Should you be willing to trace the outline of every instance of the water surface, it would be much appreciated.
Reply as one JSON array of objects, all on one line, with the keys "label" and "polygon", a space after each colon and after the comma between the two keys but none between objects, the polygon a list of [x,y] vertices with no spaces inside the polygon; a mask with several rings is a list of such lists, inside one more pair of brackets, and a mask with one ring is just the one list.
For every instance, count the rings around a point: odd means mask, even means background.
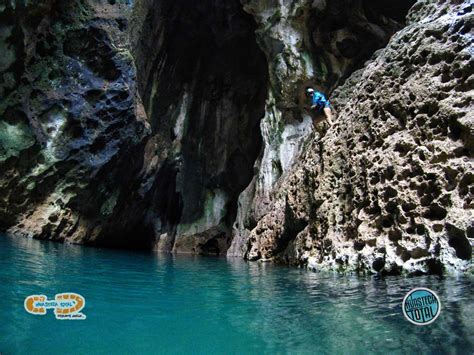
[{"label": "water surface", "polygon": [[[179,353],[216,353],[220,354],[261,353],[364,354],[369,353],[474,353],[474,305],[472,277],[413,277],[362,277],[315,273],[288,267],[214,258],[176,256],[98,249],[0,236],[0,353],[5,354],[66,354],[112,353],[116,354]],[[22,308],[25,297],[32,294],[43,294],[51,298],[61,292],[77,292],[86,298],[85,321],[57,321],[52,311],[43,317],[29,314]],[[405,320],[401,307],[402,298],[412,287],[430,287],[440,295],[442,305],[441,314],[432,325],[416,326]]]}]

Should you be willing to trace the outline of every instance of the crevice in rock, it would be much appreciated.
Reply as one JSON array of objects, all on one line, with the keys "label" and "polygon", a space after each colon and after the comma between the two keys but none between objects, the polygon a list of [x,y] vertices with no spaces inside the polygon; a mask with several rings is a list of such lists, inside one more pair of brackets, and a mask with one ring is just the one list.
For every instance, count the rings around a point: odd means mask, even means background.
[{"label": "crevice in rock", "polygon": [[311,49],[315,63],[316,72],[314,82],[324,91],[329,93],[344,82],[352,73],[363,66],[364,62],[370,58],[375,51],[384,47],[392,35],[405,26],[405,18],[409,10],[417,0],[394,1],[388,0],[374,2],[369,0],[359,0],[353,1],[337,0],[324,2],[318,1],[311,11],[307,21],[310,34],[310,39],[307,45]]},{"label": "crevice in rock", "polygon": [[0,74],[7,71],[11,73],[11,76],[4,75],[0,75],[0,96],[5,98],[9,94],[19,85],[19,82],[24,71],[25,63],[24,33],[20,25],[18,16],[14,9],[7,8],[2,12],[0,12],[0,45],[2,45],[2,57],[0,60]]},{"label": "crevice in rock", "polygon": [[453,225],[448,223],[445,226],[448,235],[449,241],[448,239],[449,244],[455,251],[457,257],[463,260],[471,260],[472,256],[472,247],[466,235],[465,231],[462,230]]},{"label": "crevice in rock", "polygon": [[[134,20],[132,24],[132,45],[138,73],[139,88],[151,125],[155,156],[160,160],[166,159],[166,165],[158,163],[153,196],[149,207],[154,219],[159,219],[161,226],[155,233],[163,233],[187,236],[203,232],[217,226],[230,227],[235,220],[238,196],[251,181],[253,174],[253,166],[261,148],[260,120],[264,113],[264,106],[267,93],[268,71],[266,61],[256,42],[254,31],[256,26],[252,17],[244,12],[239,0],[208,0],[193,2],[182,0],[142,1],[136,4]],[[170,192],[165,199],[162,195],[161,190]]]}]

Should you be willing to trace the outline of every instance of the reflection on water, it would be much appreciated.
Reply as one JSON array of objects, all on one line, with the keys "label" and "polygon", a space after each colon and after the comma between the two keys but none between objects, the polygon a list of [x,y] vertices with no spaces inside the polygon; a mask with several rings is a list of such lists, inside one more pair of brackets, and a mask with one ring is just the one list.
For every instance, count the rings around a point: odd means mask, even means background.
[{"label": "reflection on water", "polygon": [[[0,351],[7,353],[124,353],[134,352],[147,353],[253,353],[258,352],[277,353],[413,353],[472,353],[474,349],[474,300],[472,294],[472,277],[417,277],[413,278],[391,277],[381,278],[320,274],[268,264],[249,263],[236,259],[209,258],[104,250],[0,236]],[[33,294],[45,294],[52,299],[57,292],[78,292],[86,298],[86,321],[57,321],[52,313],[45,316],[31,316],[23,308],[24,297]],[[402,297],[413,287],[428,287],[437,292],[442,302],[441,314],[433,324],[422,327],[414,325],[404,319],[401,308]]]}]

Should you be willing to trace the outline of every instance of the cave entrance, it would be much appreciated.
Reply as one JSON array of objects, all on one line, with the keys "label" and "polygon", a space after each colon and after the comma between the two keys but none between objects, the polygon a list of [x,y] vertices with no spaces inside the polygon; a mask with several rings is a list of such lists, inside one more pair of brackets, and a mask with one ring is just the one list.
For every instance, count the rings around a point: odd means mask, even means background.
[{"label": "cave entrance", "polygon": [[[180,226],[191,226],[200,232],[206,229],[224,225],[230,228],[235,219],[238,196],[249,184],[253,176],[253,166],[261,148],[260,121],[263,117],[268,83],[268,71],[266,59],[257,44],[255,36],[256,25],[251,15],[245,13],[239,0],[157,0],[137,2],[134,28],[131,33],[137,67],[139,88],[153,131],[153,138],[157,143],[157,155],[165,162],[160,169],[167,169],[173,172],[158,171],[154,189],[158,191],[167,186],[175,186],[177,194],[168,194],[174,198],[179,195],[180,203],[174,203],[163,198],[163,194],[155,193],[151,207],[159,217],[164,229],[160,232],[179,233]],[[181,211],[164,211],[164,206],[174,206]],[[179,217],[178,221],[168,219],[170,215]],[[174,181],[167,181],[163,176],[171,177]]]},{"label": "cave entrance", "polygon": [[418,0],[380,0],[376,1],[370,0],[363,0],[363,4],[366,14],[374,13],[376,18],[378,15],[382,15],[387,18],[396,21],[401,24],[405,26],[406,18],[409,10]]}]

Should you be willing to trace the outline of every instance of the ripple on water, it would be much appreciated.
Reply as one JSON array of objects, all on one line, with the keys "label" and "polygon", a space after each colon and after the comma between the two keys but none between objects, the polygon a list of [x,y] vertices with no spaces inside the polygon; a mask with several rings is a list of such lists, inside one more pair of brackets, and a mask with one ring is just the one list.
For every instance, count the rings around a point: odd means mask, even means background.
[{"label": "ripple on water", "polygon": [[[0,350],[9,353],[28,353],[47,348],[50,354],[99,352],[104,353],[184,353],[253,353],[257,352],[328,353],[433,353],[473,353],[473,304],[471,277],[418,277],[414,278],[392,277],[361,277],[307,272],[303,270],[267,264],[247,263],[237,259],[208,258],[106,250],[12,238],[0,236],[0,320]],[[31,294],[44,294],[51,298],[58,292],[75,291],[85,296],[87,320],[79,322],[59,322],[50,314],[43,317],[29,315],[23,309],[24,298]],[[435,323],[426,327],[417,327],[404,319],[401,308],[402,297],[412,288],[422,286],[434,289],[442,299],[442,313]]]}]

